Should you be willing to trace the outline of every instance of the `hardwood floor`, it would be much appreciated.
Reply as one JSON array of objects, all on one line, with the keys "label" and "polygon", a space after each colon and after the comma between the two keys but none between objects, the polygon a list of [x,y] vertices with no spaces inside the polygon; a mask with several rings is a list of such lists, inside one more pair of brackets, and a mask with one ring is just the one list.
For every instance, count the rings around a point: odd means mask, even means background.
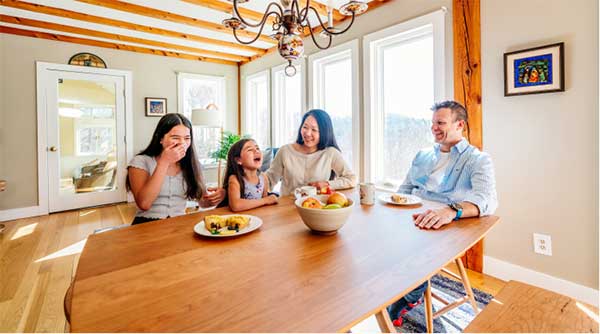
[{"label": "hardwood floor", "polygon": [[[131,223],[135,212],[135,204],[121,204],[63,212],[50,215],[4,222],[6,229],[0,236],[0,332],[68,332],[68,325],[64,317],[63,304],[64,295],[76,270],[79,256],[87,238],[95,229]],[[474,287],[495,295],[507,283],[490,276],[468,271],[471,282]],[[457,272],[455,267],[449,266],[450,271]]]}]

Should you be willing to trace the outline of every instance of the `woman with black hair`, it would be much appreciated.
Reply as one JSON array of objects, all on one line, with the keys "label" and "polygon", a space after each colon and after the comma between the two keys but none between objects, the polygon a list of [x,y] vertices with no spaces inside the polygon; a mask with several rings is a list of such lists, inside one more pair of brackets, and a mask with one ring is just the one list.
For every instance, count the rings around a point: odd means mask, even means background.
[{"label": "woman with black hair", "polygon": [[298,187],[311,184],[319,189],[326,187],[333,189],[343,189],[355,187],[357,178],[343,159],[335,138],[331,119],[325,111],[317,109],[313,109],[304,114],[298,133],[296,142],[282,146],[278,151],[269,169],[265,172],[272,187],[282,179],[281,195],[289,195]]},{"label": "woman with black hair", "polygon": [[128,168],[127,186],[134,196],[138,209],[132,225],[185,214],[187,200],[198,200],[202,208],[219,204],[225,196],[225,191],[221,188],[206,188],[193,144],[192,126],[189,120],[180,114],[167,114],[160,119],[148,147],[130,161]]}]

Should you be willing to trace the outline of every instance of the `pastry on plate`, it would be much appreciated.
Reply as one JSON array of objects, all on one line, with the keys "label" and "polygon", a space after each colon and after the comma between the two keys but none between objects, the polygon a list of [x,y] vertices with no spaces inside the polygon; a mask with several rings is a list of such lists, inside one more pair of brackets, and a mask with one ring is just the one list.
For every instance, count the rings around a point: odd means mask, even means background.
[{"label": "pastry on plate", "polygon": [[236,216],[231,216],[227,218],[227,220],[226,225],[233,228],[237,230],[242,229],[248,227],[250,221],[249,217],[238,215],[234,215]]},{"label": "pastry on plate", "polygon": [[392,194],[391,197],[392,202],[400,204],[405,204],[408,202],[408,198],[399,194]]},{"label": "pastry on plate", "polygon": [[204,217],[204,220],[205,224],[204,225],[207,230],[212,232],[220,229],[226,226],[226,219],[218,215],[209,215]]}]

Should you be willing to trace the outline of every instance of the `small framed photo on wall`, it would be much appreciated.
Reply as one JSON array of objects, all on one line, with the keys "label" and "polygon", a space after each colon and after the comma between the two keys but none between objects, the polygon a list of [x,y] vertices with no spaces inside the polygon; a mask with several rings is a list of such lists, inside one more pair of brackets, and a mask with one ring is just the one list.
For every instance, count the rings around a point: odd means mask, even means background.
[{"label": "small framed photo on wall", "polygon": [[161,117],[167,114],[167,99],[165,98],[153,98],[147,97],[146,99],[145,97],[146,112],[146,116],[155,117]]},{"label": "small framed photo on wall", "polygon": [[505,83],[504,96],[557,92],[565,90],[564,77],[564,42],[511,52],[504,54],[504,79]]}]

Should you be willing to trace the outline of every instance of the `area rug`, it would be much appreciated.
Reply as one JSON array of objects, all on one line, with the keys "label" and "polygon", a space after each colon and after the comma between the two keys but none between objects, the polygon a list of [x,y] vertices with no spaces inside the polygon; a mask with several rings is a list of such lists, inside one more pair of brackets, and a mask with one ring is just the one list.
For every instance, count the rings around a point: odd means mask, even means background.
[{"label": "area rug", "polygon": [[[460,333],[474,319],[475,313],[470,304],[467,302],[435,319],[433,323],[435,333]],[[448,278],[438,274],[431,278],[432,291],[447,301],[451,302],[460,298],[466,295],[462,283]],[[426,324],[424,302],[408,312],[403,317],[403,322],[402,326],[396,328],[399,333],[422,333],[426,332]],[[489,294],[474,288],[474,293],[475,299],[481,310],[492,300],[493,296]],[[444,307],[444,304],[433,298],[433,312]]]}]

